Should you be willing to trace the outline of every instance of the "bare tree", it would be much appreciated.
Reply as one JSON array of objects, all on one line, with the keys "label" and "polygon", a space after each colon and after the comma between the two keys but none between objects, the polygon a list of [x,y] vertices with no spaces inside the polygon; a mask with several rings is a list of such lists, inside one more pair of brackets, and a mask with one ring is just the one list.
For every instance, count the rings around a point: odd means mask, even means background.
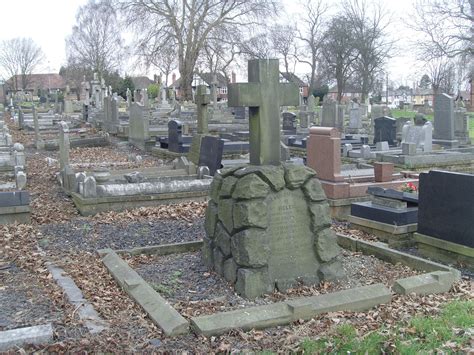
[{"label": "bare tree", "polygon": [[140,61],[144,63],[146,68],[155,67],[158,69],[165,78],[165,87],[168,87],[168,82],[169,76],[174,69],[176,69],[178,64],[176,48],[175,44],[171,42],[163,43],[155,43],[154,41],[150,41],[141,44],[138,50]]},{"label": "bare tree", "polygon": [[275,57],[275,51],[273,47],[270,39],[267,32],[263,32],[259,34],[241,42],[239,46],[241,54],[247,59],[262,59]]},{"label": "bare tree", "polygon": [[201,58],[202,66],[212,74],[222,73],[229,82],[229,77],[228,72],[231,65],[236,63],[237,55],[240,54],[239,43],[239,37],[232,32],[226,31],[218,28],[206,41],[202,53]]},{"label": "bare tree", "polygon": [[236,32],[245,27],[254,27],[260,25],[258,19],[263,16],[267,18],[276,12],[276,0],[256,0],[250,1],[232,0],[120,0],[120,6],[129,26],[135,29],[140,44],[152,40],[156,43],[163,43],[170,42],[175,43],[178,56],[178,66],[184,93],[184,100],[192,99],[192,91],[191,86],[196,63],[207,39],[215,28],[231,28]]},{"label": "bare tree", "polygon": [[[276,54],[280,55],[282,56],[285,69],[285,72],[294,72],[295,60],[296,58],[297,48],[295,40],[296,38],[296,28],[290,25],[284,25],[278,24],[271,27],[269,35],[273,48]],[[293,64],[293,70],[290,71],[290,64]]]},{"label": "bare tree", "polygon": [[323,40],[324,28],[325,24],[324,17],[327,13],[328,7],[323,0],[307,0],[302,6],[302,13],[304,13],[300,20],[300,25],[297,30],[298,38],[304,44],[297,56],[299,62],[309,65],[311,72],[309,80],[309,92],[313,93],[316,83],[316,79],[319,65],[320,55]]},{"label": "bare tree", "polygon": [[[0,47],[0,65],[13,79],[14,90],[23,89],[27,87],[30,76],[35,69],[45,58],[41,48],[30,38],[16,38],[4,41],[3,41]],[[22,77],[19,84],[18,82],[18,76]]]},{"label": "bare tree", "polygon": [[444,56],[427,60],[424,65],[424,69],[428,71],[428,76],[430,80],[431,87],[433,91],[433,95],[439,94],[443,92],[452,93],[454,88],[455,72],[455,68],[454,61],[448,57]]},{"label": "bare tree", "polygon": [[343,12],[347,21],[347,25],[352,31],[355,40],[354,44],[359,56],[354,62],[354,70],[360,79],[362,95],[361,100],[364,102],[370,92],[373,88],[375,78],[382,68],[389,56],[392,47],[392,43],[388,38],[386,31],[389,22],[386,14],[379,3],[373,3],[370,8],[365,0],[345,0],[343,3]]},{"label": "bare tree", "polygon": [[423,57],[433,58],[442,56],[453,57],[463,55],[474,56],[474,0],[418,0],[415,4],[415,15],[408,24],[417,31],[425,36],[424,40],[418,41],[417,45]]},{"label": "bare tree", "polygon": [[93,0],[89,0],[87,4],[79,8],[76,17],[76,24],[73,28],[72,33],[66,40],[66,49],[68,60],[80,64],[85,68],[89,68],[93,72],[97,72],[101,78],[105,72],[112,72],[120,67],[123,51],[123,43],[117,17],[117,13],[112,5],[112,0],[101,0],[97,2]]},{"label": "bare tree", "polygon": [[336,82],[337,86],[337,102],[341,101],[345,86],[348,79],[354,71],[354,63],[359,58],[359,54],[355,46],[355,38],[351,28],[347,25],[349,20],[344,16],[340,15],[331,20],[331,22],[328,28],[325,32],[321,50],[324,59],[333,78]]}]

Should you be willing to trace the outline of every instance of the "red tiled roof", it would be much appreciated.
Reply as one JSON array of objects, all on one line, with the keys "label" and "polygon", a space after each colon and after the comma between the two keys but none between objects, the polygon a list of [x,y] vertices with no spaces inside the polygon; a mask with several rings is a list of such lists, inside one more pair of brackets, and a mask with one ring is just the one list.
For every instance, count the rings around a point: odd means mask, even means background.
[{"label": "red tiled roof", "polygon": [[[54,73],[49,74],[32,74],[28,76],[26,90],[35,91],[40,88],[43,89],[63,89],[66,87],[66,83],[65,79],[61,75]],[[7,80],[6,85],[11,89],[15,88],[14,82],[14,78],[16,77],[18,88],[21,88],[21,75],[17,75]]]}]

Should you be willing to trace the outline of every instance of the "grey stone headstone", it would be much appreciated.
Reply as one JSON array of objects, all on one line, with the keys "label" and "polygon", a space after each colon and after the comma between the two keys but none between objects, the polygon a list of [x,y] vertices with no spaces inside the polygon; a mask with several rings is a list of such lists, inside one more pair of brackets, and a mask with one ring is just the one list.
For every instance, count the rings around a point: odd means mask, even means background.
[{"label": "grey stone headstone", "polygon": [[385,142],[392,146],[396,144],[396,120],[392,118],[384,116],[385,117],[379,117],[374,119],[374,143],[386,141]]},{"label": "grey stone headstone", "polygon": [[402,143],[402,154],[411,156],[416,155],[416,144],[414,143]]},{"label": "grey stone headstone", "polygon": [[376,145],[376,150],[379,151],[389,151],[389,146],[388,142],[384,141],[380,142],[377,142]]},{"label": "grey stone headstone", "polygon": [[297,128],[296,125],[296,116],[294,113],[290,112],[283,112],[282,115],[282,121],[283,119],[282,127],[283,131],[287,131],[289,133],[296,133]]},{"label": "grey stone headstone", "polygon": [[442,140],[454,140],[455,137],[454,132],[454,99],[450,96],[446,94],[440,94],[435,96],[434,113],[434,138]]}]

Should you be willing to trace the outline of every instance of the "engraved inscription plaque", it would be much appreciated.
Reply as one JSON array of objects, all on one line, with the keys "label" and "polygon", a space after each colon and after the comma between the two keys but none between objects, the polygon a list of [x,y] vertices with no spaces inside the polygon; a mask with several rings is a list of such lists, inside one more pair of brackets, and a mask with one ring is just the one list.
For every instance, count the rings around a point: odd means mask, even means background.
[{"label": "engraved inscription plaque", "polygon": [[307,205],[302,190],[292,191],[285,189],[266,198],[268,208],[268,228],[267,233],[269,240],[271,253],[268,266],[271,280],[284,279],[290,279],[302,276],[311,276],[316,275],[319,265],[314,251],[313,244],[314,237],[310,229],[311,221],[308,211]]}]

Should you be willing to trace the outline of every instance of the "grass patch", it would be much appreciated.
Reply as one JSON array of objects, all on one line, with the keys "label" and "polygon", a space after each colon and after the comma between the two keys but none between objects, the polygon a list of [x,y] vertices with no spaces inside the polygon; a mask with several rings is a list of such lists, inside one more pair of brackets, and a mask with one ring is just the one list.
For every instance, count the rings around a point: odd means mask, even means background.
[{"label": "grass patch", "polygon": [[300,350],[306,353],[336,353],[341,354],[346,353],[369,354],[392,353],[410,354],[421,353],[436,353],[443,352],[448,353],[459,352],[469,346],[470,339],[474,336],[474,301],[453,301],[444,306],[440,314],[434,317],[419,316],[413,318],[407,323],[400,323],[392,329],[381,328],[362,337],[358,336],[356,328],[350,324],[345,324],[335,328],[331,336],[315,340],[307,339],[300,344]]},{"label": "grass patch", "polygon": [[[401,117],[413,119],[417,113],[416,111],[405,110],[395,109],[391,109],[391,117],[394,118],[399,118]],[[424,115],[427,120],[433,121],[433,115],[431,114],[428,114]]]}]

